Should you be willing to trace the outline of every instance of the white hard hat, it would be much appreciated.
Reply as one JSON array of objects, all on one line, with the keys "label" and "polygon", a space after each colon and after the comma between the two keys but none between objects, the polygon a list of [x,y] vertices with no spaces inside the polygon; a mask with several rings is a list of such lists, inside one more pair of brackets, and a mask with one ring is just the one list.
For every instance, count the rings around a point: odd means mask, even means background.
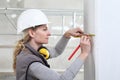
[{"label": "white hard hat", "polygon": [[38,26],[36,25],[48,24],[49,23],[48,20],[47,16],[40,10],[36,9],[29,9],[27,10],[23,12],[22,12],[17,21],[17,32],[18,34],[28,28]]}]

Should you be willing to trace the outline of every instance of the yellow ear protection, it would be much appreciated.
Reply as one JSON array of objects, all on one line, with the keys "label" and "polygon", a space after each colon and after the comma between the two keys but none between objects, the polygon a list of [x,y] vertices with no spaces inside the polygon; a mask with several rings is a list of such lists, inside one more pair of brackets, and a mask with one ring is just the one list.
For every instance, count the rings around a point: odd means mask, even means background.
[{"label": "yellow ear protection", "polygon": [[42,55],[44,55],[42,56],[46,59],[49,59],[50,55],[48,49],[46,47],[42,46],[39,48],[38,47],[38,52]]}]

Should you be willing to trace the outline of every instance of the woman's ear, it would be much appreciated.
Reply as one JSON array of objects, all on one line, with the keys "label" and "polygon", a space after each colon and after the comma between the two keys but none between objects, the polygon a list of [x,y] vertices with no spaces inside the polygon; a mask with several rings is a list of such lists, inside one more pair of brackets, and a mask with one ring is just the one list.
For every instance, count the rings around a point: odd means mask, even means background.
[{"label": "woman's ear", "polygon": [[34,30],[30,29],[29,28],[28,32],[31,37],[34,37],[35,33],[34,34]]}]

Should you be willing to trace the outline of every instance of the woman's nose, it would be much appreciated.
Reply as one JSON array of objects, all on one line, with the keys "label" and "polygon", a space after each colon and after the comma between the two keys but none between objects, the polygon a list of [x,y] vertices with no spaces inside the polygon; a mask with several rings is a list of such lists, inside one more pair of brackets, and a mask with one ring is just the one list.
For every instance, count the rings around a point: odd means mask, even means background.
[{"label": "woman's nose", "polygon": [[51,34],[49,30],[48,32],[48,36],[51,36]]}]

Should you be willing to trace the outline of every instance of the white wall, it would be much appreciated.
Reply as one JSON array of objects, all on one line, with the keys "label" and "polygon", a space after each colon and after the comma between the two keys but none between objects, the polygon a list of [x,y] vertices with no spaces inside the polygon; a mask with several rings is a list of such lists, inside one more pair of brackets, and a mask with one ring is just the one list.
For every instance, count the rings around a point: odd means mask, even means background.
[{"label": "white wall", "polygon": [[[98,47],[99,45],[98,49],[99,47],[98,51],[99,50],[97,54],[97,50],[96,53],[97,55],[98,53],[98,57],[96,54],[96,59],[98,60],[97,66],[98,65],[97,69],[98,73],[97,80],[120,80],[120,75],[119,77],[120,72],[119,67],[120,69],[120,62],[119,64],[120,58],[119,59],[120,55],[120,36],[119,38],[120,30],[119,32],[120,28],[120,17],[119,19],[120,15],[120,10],[118,9],[120,6],[119,4],[120,2],[119,0],[102,0],[100,1],[102,2],[96,4],[100,4],[98,6],[98,8],[101,7],[98,12],[97,12],[99,17],[98,18],[98,24],[96,24],[98,27],[97,26],[98,36],[97,40],[99,44]],[[99,0],[97,0],[99,1],[101,0]]]},{"label": "white wall", "polygon": [[[90,1],[86,0],[86,4],[91,4],[92,2],[94,6],[92,7],[88,7],[87,5],[85,6],[89,8],[85,10],[91,14],[87,15],[84,15],[89,19],[86,21],[90,20],[94,21],[94,26],[90,26],[89,28],[91,28],[95,27],[95,35],[96,35],[94,39],[94,53],[92,53],[96,56],[94,56],[95,60],[95,77],[96,79],[94,80],[120,80],[120,61],[120,50],[120,35],[119,37],[120,31],[120,17],[120,10],[118,9],[120,6],[119,4],[120,2],[119,0],[94,0]],[[91,17],[89,16],[93,16],[93,18]],[[90,63],[87,64],[90,65]],[[89,75],[88,73],[87,75]],[[89,80],[91,80],[90,78]]]}]

